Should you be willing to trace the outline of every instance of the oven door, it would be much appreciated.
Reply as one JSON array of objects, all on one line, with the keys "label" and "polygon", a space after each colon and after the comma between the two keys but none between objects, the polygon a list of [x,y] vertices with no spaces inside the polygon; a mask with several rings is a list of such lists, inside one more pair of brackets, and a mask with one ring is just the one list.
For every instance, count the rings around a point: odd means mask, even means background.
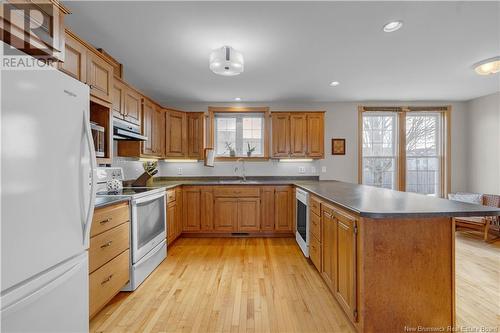
[{"label": "oven door", "polygon": [[303,253],[307,257],[309,257],[309,225],[308,206],[298,198],[296,200],[296,240]]},{"label": "oven door", "polygon": [[132,262],[136,263],[158,244],[166,238],[166,219],[165,196],[165,192],[159,193],[132,200],[132,245],[133,249],[132,254]]}]

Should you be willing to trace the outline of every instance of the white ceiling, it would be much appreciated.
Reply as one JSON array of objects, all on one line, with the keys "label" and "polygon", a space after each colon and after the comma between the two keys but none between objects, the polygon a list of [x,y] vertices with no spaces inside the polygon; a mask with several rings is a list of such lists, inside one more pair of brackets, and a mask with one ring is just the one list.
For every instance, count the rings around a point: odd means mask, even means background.
[{"label": "white ceiling", "polygon": [[[161,103],[233,101],[235,97],[241,97],[243,101],[285,101],[290,102],[384,100],[465,100],[500,91],[500,74],[482,77],[475,74],[471,66],[476,62],[500,54],[500,2],[246,2],[130,2],[126,1],[88,2],[71,1],[65,3],[74,13],[67,18],[67,23],[76,33],[96,46],[104,48],[124,64],[125,79]],[[210,50],[227,44],[241,51],[245,58],[245,73],[235,77],[223,77],[213,74],[207,66]],[[395,19],[404,20],[403,29],[393,33],[382,33],[382,24]],[[329,87],[329,81],[341,81],[338,87]]]}]

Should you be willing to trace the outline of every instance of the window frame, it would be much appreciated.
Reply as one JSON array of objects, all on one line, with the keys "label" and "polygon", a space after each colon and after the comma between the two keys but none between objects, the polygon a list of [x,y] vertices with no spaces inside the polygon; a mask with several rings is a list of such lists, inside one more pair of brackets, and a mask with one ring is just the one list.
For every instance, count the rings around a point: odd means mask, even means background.
[{"label": "window frame", "polygon": [[208,115],[209,119],[208,124],[208,147],[215,150],[215,114],[222,113],[240,113],[238,114],[246,113],[250,114],[254,113],[263,114],[263,130],[262,128],[263,136],[263,156],[238,156],[234,157],[226,156],[219,156],[215,157],[215,161],[233,161],[242,159],[245,160],[251,160],[255,161],[262,160],[269,160],[269,143],[270,121],[270,114],[269,107],[208,107]]},{"label": "window frame", "polygon": [[451,106],[411,106],[381,107],[359,106],[358,109],[358,183],[363,185],[363,112],[372,112],[393,112],[397,114],[397,142],[395,143],[397,147],[396,158],[396,183],[395,188],[399,191],[406,191],[406,117],[407,114],[412,112],[419,113],[431,112],[441,114],[441,148],[443,152],[440,157],[440,177],[441,181],[440,188],[440,197],[446,197],[451,190]]}]

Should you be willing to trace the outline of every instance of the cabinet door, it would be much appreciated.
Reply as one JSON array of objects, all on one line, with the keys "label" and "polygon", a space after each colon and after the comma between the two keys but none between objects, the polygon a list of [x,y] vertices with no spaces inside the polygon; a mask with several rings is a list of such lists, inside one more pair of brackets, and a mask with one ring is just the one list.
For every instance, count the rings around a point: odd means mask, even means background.
[{"label": "cabinet door", "polygon": [[275,188],[271,186],[261,188],[261,231],[274,231],[274,220],[275,216],[274,212],[275,206]]},{"label": "cabinet door", "polygon": [[124,108],[125,120],[135,124],[140,125],[141,115],[141,95],[134,90],[129,88],[126,88],[124,96]]},{"label": "cabinet door", "polygon": [[239,198],[238,201],[238,231],[243,232],[255,232],[259,231],[260,227],[260,198]]},{"label": "cabinet door", "polygon": [[203,144],[204,140],[203,119],[204,116],[203,113],[190,113],[186,113],[187,123],[187,154],[189,158],[199,159],[203,159]]},{"label": "cabinet door", "polygon": [[356,303],[356,249],[355,218],[336,210],[335,215],[337,222],[337,228],[336,273],[336,278],[335,295],[341,305],[351,318],[355,317]]},{"label": "cabinet door", "polygon": [[176,193],[176,207],[177,213],[175,219],[175,230],[176,238],[180,236],[182,234],[183,228],[183,193],[182,189],[179,187],[175,189]]},{"label": "cabinet door", "polygon": [[112,65],[108,63],[104,60],[90,51],[87,54],[87,82],[90,87],[90,94],[107,102],[111,102],[111,95],[113,76],[113,69]]},{"label": "cabinet door", "polygon": [[167,207],[167,244],[169,244],[175,240],[177,236],[176,228],[177,210],[177,205],[175,201],[174,202],[170,202]]},{"label": "cabinet door", "polygon": [[231,232],[235,230],[238,222],[238,199],[234,198],[226,198],[223,197],[219,198],[215,198],[214,203],[214,230],[219,231],[227,232]]},{"label": "cabinet door", "polygon": [[276,187],[275,192],[275,231],[292,231],[292,209],[293,211],[291,189],[289,186],[284,186],[282,187]]},{"label": "cabinet door", "polygon": [[306,156],[307,144],[307,119],[305,114],[298,114],[290,113],[290,156],[295,157],[302,157]]},{"label": "cabinet door", "polygon": [[201,230],[208,231],[213,230],[214,227],[213,222],[213,214],[214,216],[213,207],[214,201],[212,188],[202,188],[201,191]]},{"label": "cabinet door", "polygon": [[66,32],[65,41],[65,49],[64,62],[59,62],[58,66],[60,70],[78,80],[86,84],[86,69],[87,63],[86,59],[87,55],[87,48],[70,35]]},{"label": "cabinet door", "polygon": [[113,116],[117,118],[123,119],[125,118],[124,103],[124,98],[126,86],[118,80],[114,80],[112,94],[112,102]]},{"label": "cabinet door", "polygon": [[183,231],[199,231],[201,228],[200,212],[201,196],[200,189],[197,187],[187,187],[183,189]]},{"label": "cabinet door", "polygon": [[153,105],[150,101],[145,99],[143,104],[142,121],[142,134],[148,138],[147,140],[142,142],[142,153],[146,155],[154,155],[153,142],[154,141],[153,134],[153,124],[154,112]]},{"label": "cabinet door", "polygon": [[324,114],[322,113],[307,114],[307,156],[313,158],[320,158],[324,157]]},{"label": "cabinet door", "polygon": [[335,269],[336,265],[337,235],[337,230],[336,221],[331,210],[322,210],[322,241],[321,239],[322,247],[322,275],[325,281],[331,290],[335,290]]},{"label": "cabinet door", "polygon": [[156,156],[163,157],[165,154],[165,114],[163,110],[155,105],[154,109],[155,119],[154,117],[153,132],[153,149]]},{"label": "cabinet door", "polygon": [[185,157],[187,139],[186,122],[186,116],[184,112],[168,110],[167,112],[166,129],[166,157]]},{"label": "cabinet door", "polygon": [[289,113],[277,112],[272,114],[271,118],[272,122],[272,157],[288,157],[290,152],[290,122]]}]

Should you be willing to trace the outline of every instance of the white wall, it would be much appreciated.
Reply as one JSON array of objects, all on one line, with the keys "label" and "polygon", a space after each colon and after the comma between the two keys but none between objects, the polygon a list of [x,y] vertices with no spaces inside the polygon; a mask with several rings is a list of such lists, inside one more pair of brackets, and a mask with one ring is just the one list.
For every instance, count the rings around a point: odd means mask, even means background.
[{"label": "white wall", "polygon": [[483,193],[500,194],[500,92],[477,98],[467,102],[467,106],[466,119],[467,129],[464,134],[466,138],[466,143],[465,147],[467,156],[466,163],[467,191]]},{"label": "white wall", "polygon": [[[313,162],[299,163],[284,163],[275,161],[255,162],[246,162],[247,175],[261,175],[300,176],[299,167],[305,167],[305,175],[319,175],[321,179],[328,180],[333,179],[356,183],[358,163],[357,159],[358,105],[452,105],[452,191],[465,190],[465,160],[462,149],[465,143],[464,133],[466,103],[441,101],[437,102],[407,102],[389,101],[387,102],[343,102],[294,104],[274,103],[214,103],[171,105],[173,107],[188,111],[207,111],[208,106],[269,106],[272,111],[302,110],[306,111],[321,110],[326,111],[325,118],[325,159]],[[216,162],[215,168],[204,167],[202,163],[169,163],[160,161],[158,176],[177,176],[178,167],[182,168],[182,174],[188,176],[229,176],[234,175],[235,162]],[[124,167],[126,178],[134,178],[143,171],[140,163],[118,158],[114,160],[114,165]],[[331,138],[346,138],[346,156],[331,156]],[[327,169],[322,173],[323,167]]]}]

